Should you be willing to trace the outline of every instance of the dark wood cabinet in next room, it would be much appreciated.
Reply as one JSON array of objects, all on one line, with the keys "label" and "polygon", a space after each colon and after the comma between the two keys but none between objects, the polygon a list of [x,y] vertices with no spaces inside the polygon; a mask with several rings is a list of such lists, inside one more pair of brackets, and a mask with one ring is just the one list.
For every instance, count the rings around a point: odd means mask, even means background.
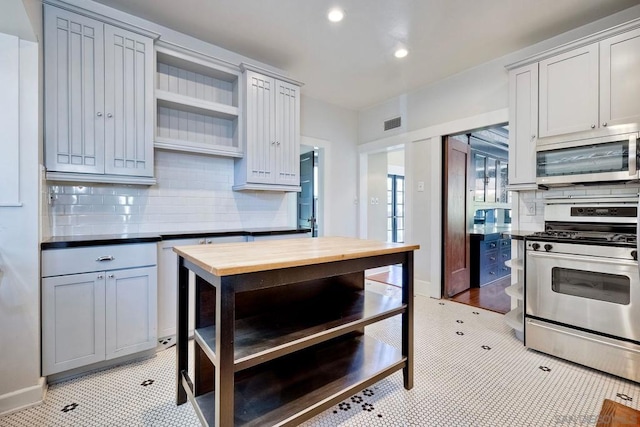
[{"label": "dark wood cabinet in next room", "polygon": [[505,261],[511,259],[511,239],[501,239],[498,232],[493,234],[471,234],[471,287],[480,287],[488,284],[506,276],[510,275],[510,268],[505,265]]}]

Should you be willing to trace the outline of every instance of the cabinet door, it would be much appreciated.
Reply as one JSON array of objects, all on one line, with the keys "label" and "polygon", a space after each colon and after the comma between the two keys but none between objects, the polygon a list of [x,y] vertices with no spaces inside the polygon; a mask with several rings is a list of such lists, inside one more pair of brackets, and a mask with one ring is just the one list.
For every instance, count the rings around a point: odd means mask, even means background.
[{"label": "cabinet door", "polygon": [[474,201],[482,202],[486,202],[486,193],[485,189],[486,181],[486,163],[487,159],[485,155],[475,152],[473,153],[474,175],[474,191]]},{"label": "cabinet door", "polygon": [[600,126],[606,126],[633,123],[640,123],[640,73],[640,28],[600,42]]},{"label": "cabinet door", "polygon": [[299,140],[300,136],[300,130],[299,126],[300,120],[299,87],[280,81],[276,80],[275,107],[276,167],[276,171],[275,184],[290,185],[300,186],[300,180],[299,172],[300,168]]},{"label": "cabinet door", "polygon": [[152,267],[107,271],[105,315],[106,319],[106,360],[156,347],[157,333],[157,267]]},{"label": "cabinet door", "polygon": [[540,80],[539,133],[540,137],[544,137],[588,130],[598,126],[598,92],[598,43],[576,49],[540,62]]},{"label": "cabinet door", "polygon": [[42,282],[42,375],[48,375],[105,360],[105,280],[104,273],[88,273],[44,278]]},{"label": "cabinet door", "polygon": [[153,93],[154,63],[153,44],[152,39],[105,24],[105,172],[109,174],[152,177],[153,173]]},{"label": "cabinet door", "polygon": [[84,173],[104,173],[104,83],[103,24],[92,19],[53,7],[44,5],[44,36],[46,41],[44,45],[45,111],[45,135],[46,166],[49,171],[58,171]]},{"label": "cabinet door", "polygon": [[246,75],[247,82],[246,105],[246,142],[247,182],[260,183],[274,183],[276,166],[275,151],[276,137],[274,133],[275,108],[274,101],[275,82],[272,78],[247,70]]},{"label": "cabinet door", "polygon": [[509,74],[509,161],[511,165],[508,170],[509,186],[528,185],[535,188],[536,145],[538,122],[538,64],[532,64],[522,68],[511,70]]},{"label": "cabinet door", "polygon": [[496,203],[497,191],[497,181],[496,177],[497,171],[497,159],[491,157],[487,157],[486,162],[486,172],[485,170],[486,178],[486,185],[485,187],[486,201],[492,203]]}]

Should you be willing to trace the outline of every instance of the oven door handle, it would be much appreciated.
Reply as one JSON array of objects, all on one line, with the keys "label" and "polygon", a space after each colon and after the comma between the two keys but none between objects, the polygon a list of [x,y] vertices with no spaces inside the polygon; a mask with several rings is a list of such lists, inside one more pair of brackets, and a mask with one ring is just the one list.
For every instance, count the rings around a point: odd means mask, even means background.
[{"label": "oven door handle", "polygon": [[567,254],[551,253],[531,251],[528,251],[527,255],[533,258],[573,261],[581,261],[594,264],[615,265],[625,265],[635,267],[638,263],[630,259],[607,258],[603,257],[593,256],[573,255]]}]

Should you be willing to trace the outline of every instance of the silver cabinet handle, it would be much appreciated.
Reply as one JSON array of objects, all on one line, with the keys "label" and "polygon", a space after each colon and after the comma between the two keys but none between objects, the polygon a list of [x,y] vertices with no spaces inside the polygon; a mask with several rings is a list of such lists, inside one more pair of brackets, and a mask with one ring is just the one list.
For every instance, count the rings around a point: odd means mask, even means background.
[{"label": "silver cabinet handle", "polygon": [[206,242],[206,244],[211,244],[212,242],[212,240],[211,239],[207,239]]},{"label": "silver cabinet handle", "polygon": [[276,144],[279,146],[281,144],[280,141],[276,141]]},{"label": "silver cabinet handle", "polygon": [[532,141],[535,140],[536,136],[534,133],[532,136],[531,134],[531,139]]},{"label": "silver cabinet handle", "polygon": [[594,124],[592,124],[591,127],[593,129],[597,126]]},{"label": "silver cabinet handle", "polygon": [[97,279],[102,279],[105,277],[103,275],[99,275],[98,274]]},{"label": "silver cabinet handle", "polygon": [[116,258],[111,255],[107,255],[105,256],[101,256],[96,259],[96,261],[100,262],[107,261],[112,261]]},{"label": "silver cabinet handle", "polygon": [[605,122],[601,125],[604,127],[606,127],[608,123],[606,122]]},{"label": "silver cabinet handle", "polygon": [[98,117],[102,117],[103,113],[102,115],[102,112],[98,112],[97,115]]},{"label": "silver cabinet handle", "polygon": [[109,118],[113,117],[112,113],[108,113],[107,116]]},{"label": "silver cabinet handle", "polygon": [[109,273],[108,278],[114,278],[115,277],[114,274],[110,274]]},{"label": "silver cabinet handle", "polygon": [[198,243],[201,244],[205,244],[205,240],[204,239],[200,239]]}]

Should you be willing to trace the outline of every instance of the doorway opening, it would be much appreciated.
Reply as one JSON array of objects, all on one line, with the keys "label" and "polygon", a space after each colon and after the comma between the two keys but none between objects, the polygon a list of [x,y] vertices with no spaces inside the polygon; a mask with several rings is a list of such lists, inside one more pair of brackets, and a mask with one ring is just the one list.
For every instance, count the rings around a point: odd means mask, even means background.
[{"label": "doorway opening", "polygon": [[511,284],[510,269],[503,263],[511,258],[510,249],[510,240],[502,238],[502,233],[510,230],[511,216],[511,193],[507,190],[508,178],[508,125],[500,125],[443,137],[443,182],[442,272],[442,296],[451,300],[503,313],[509,312],[511,306],[510,298],[503,290]]},{"label": "doorway opening", "polygon": [[320,148],[301,145],[300,164],[300,184],[301,190],[297,195],[297,225],[301,228],[310,228],[312,237],[318,237],[318,218],[319,181],[319,152]]}]

